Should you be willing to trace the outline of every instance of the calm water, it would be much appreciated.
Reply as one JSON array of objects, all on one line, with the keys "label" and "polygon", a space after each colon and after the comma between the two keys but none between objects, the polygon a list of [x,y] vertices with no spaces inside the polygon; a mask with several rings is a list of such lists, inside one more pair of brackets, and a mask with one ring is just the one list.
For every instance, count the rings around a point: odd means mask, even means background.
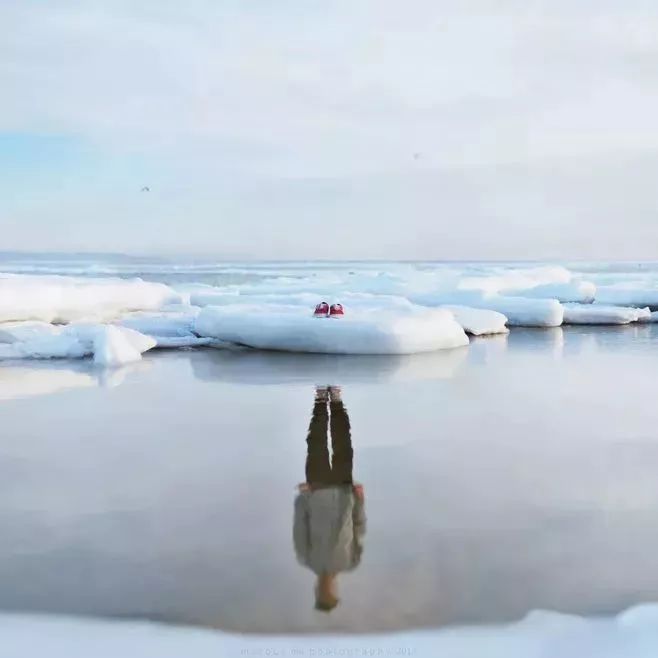
[{"label": "calm water", "polygon": [[[102,376],[85,364],[39,364],[32,367],[0,366],[0,529],[0,607],[4,609],[144,617],[250,631],[380,630],[517,619],[531,609],[546,608],[582,614],[613,613],[641,601],[658,600],[658,333],[651,325],[619,329],[517,330],[508,337],[474,341],[469,349],[403,358],[352,358],[206,351],[153,354],[135,369]],[[292,539],[294,486],[305,479],[306,437],[316,384],[340,384],[352,426],[355,479],[364,484],[368,525],[361,562],[355,570],[338,576],[340,604],[330,615],[314,609],[314,575],[296,561]]]}]

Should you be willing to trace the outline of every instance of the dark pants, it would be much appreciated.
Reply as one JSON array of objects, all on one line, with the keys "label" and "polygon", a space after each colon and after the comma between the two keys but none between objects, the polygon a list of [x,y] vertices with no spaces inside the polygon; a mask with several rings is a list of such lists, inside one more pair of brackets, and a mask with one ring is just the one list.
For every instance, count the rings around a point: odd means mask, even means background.
[{"label": "dark pants", "polygon": [[[313,485],[330,486],[352,484],[353,453],[349,418],[342,401],[333,401],[329,403],[316,399],[308,432],[307,441],[306,482]],[[330,461],[328,445],[328,430],[330,426],[333,456]],[[328,408],[332,412],[329,417]]]}]

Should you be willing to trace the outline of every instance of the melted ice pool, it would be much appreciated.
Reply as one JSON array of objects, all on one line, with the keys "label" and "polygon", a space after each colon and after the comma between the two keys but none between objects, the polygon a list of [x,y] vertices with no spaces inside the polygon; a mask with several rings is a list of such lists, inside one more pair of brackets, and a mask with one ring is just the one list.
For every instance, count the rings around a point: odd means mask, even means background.
[{"label": "melted ice pool", "polygon": [[[131,369],[102,373],[83,362],[0,365],[0,412],[4,428],[0,451],[0,605],[1,609],[138,617],[258,632],[319,631],[372,631],[514,620],[537,608],[588,615],[613,614],[640,602],[658,600],[658,484],[658,407],[655,402],[658,365],[658,329],[649,324],[613,329],[576,328],[514,331],[508,336],[474,340],[469,348],[409,357],[343,357],[202,351],[149,354]],[[336,578],[340,604],[329,614],[314,610],[314,573],[297,562],[292,540],[295,485],[305,479],[306,439],[316,384],[339,384],[351,424],[354,479],[364,484],[367,525],[360,564]]]}]

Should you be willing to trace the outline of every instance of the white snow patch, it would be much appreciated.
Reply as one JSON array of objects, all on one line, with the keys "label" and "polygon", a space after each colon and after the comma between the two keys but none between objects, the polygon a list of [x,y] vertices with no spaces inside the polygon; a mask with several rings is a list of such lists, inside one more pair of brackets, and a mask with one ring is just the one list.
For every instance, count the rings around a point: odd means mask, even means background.
[{"label": "white snow patch", "polygon": [[308,311],[269,312],[259,312],[238,307],[207,307],[198,315],[194,331],[199,335],[260,349],[299,352],[343,354],[408,354],[462,346],[468,344],[468,337],[449,311],[438,309],[415,309],[404,312],[385,311],[381,313],[374,313],[349,311],[342,319],[313,318]]},{"label": "white snow patch", "polygon": [[284,635],[240,634],[211,629],[174,626],[142,621],[96,620],[69,617],[4,613],[0,615],[0,658],[70,658],[74,656],[93,656],[97,658],[179,658],[184,655],[199,658],[216,658],[222,656],[297,656],[410,655],[425,658],[444,656],[451,658],[543,658],[557,656],[564,658],[652,658],[658,654],[658,605],[644,605],[630,610],[615,618],[586,618],[541,611],[532,613],[520,622],[502,625],[458,627],[379,634]]}]

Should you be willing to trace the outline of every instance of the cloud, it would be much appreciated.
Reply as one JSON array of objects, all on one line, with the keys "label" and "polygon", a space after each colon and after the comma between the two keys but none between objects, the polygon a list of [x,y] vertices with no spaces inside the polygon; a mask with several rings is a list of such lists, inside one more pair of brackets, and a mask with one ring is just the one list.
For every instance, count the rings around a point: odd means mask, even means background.
[{"label": "cloud", "polygon": [[[560,234],[566,217],[606,223],[609,231],[588,248],[606,254],[619,203],[602,185],[632,184],[640,165],[658,149],[658,7],[646,1],[482,0],[462,4],[440,0],[337,0],[333,2],[194,0],[182,3],[156,1],[6,0],[0,7],[4,35],[0,47],[0,130],[69,135],[91,145],[100,159],[150,161],[164,195],[157,201],[162,247],[173,246],[190,214],[199,218],[197,246],[207,245],[218,217],[240,217],[240,223],[223,226],[224,243],[243,254],[259,224],[264,256],[273,245],[287,256],[305,254],[317,233],[316,217],[330,223],[346,240],[352,234],[353,255],[425,257],[513,255],[526,244],[538,255],[581,249]],[[79,244],[106,241],[110,217],[118,222],[141,209],[113,196],[67,199],[11,206],[12,234],[21,245],[36,223],[57,220],[75,225]],[[635,185],[638,235],[652,216],[653,191]],[[154,243],[146,222],[141,234],[112,234],[133,249]],[[585,180],[568,164],[588,162],[594,172]],[[487,244],[474,249],[472,230],[486,237]]]},{"label": "cloud", "polygon": [[658,144],[658,129],[653,118],[658,107],[654,64],[658,56],[658,17],[644,6],[600,10],[597,3],[530,3],[482,2],[459,13],[451,2],[357,2],[330,3],[216,3],[104,2],[4,3],[0,16],[9,38],[0,46],[0,83],[4,90],[0,126],[6,129],[74,132],[121,149],[190,150],[202,144],[220,160],[234,158],[247,169],[296,175],[391,170],[419,150],[432,165],[494,163]]}]

